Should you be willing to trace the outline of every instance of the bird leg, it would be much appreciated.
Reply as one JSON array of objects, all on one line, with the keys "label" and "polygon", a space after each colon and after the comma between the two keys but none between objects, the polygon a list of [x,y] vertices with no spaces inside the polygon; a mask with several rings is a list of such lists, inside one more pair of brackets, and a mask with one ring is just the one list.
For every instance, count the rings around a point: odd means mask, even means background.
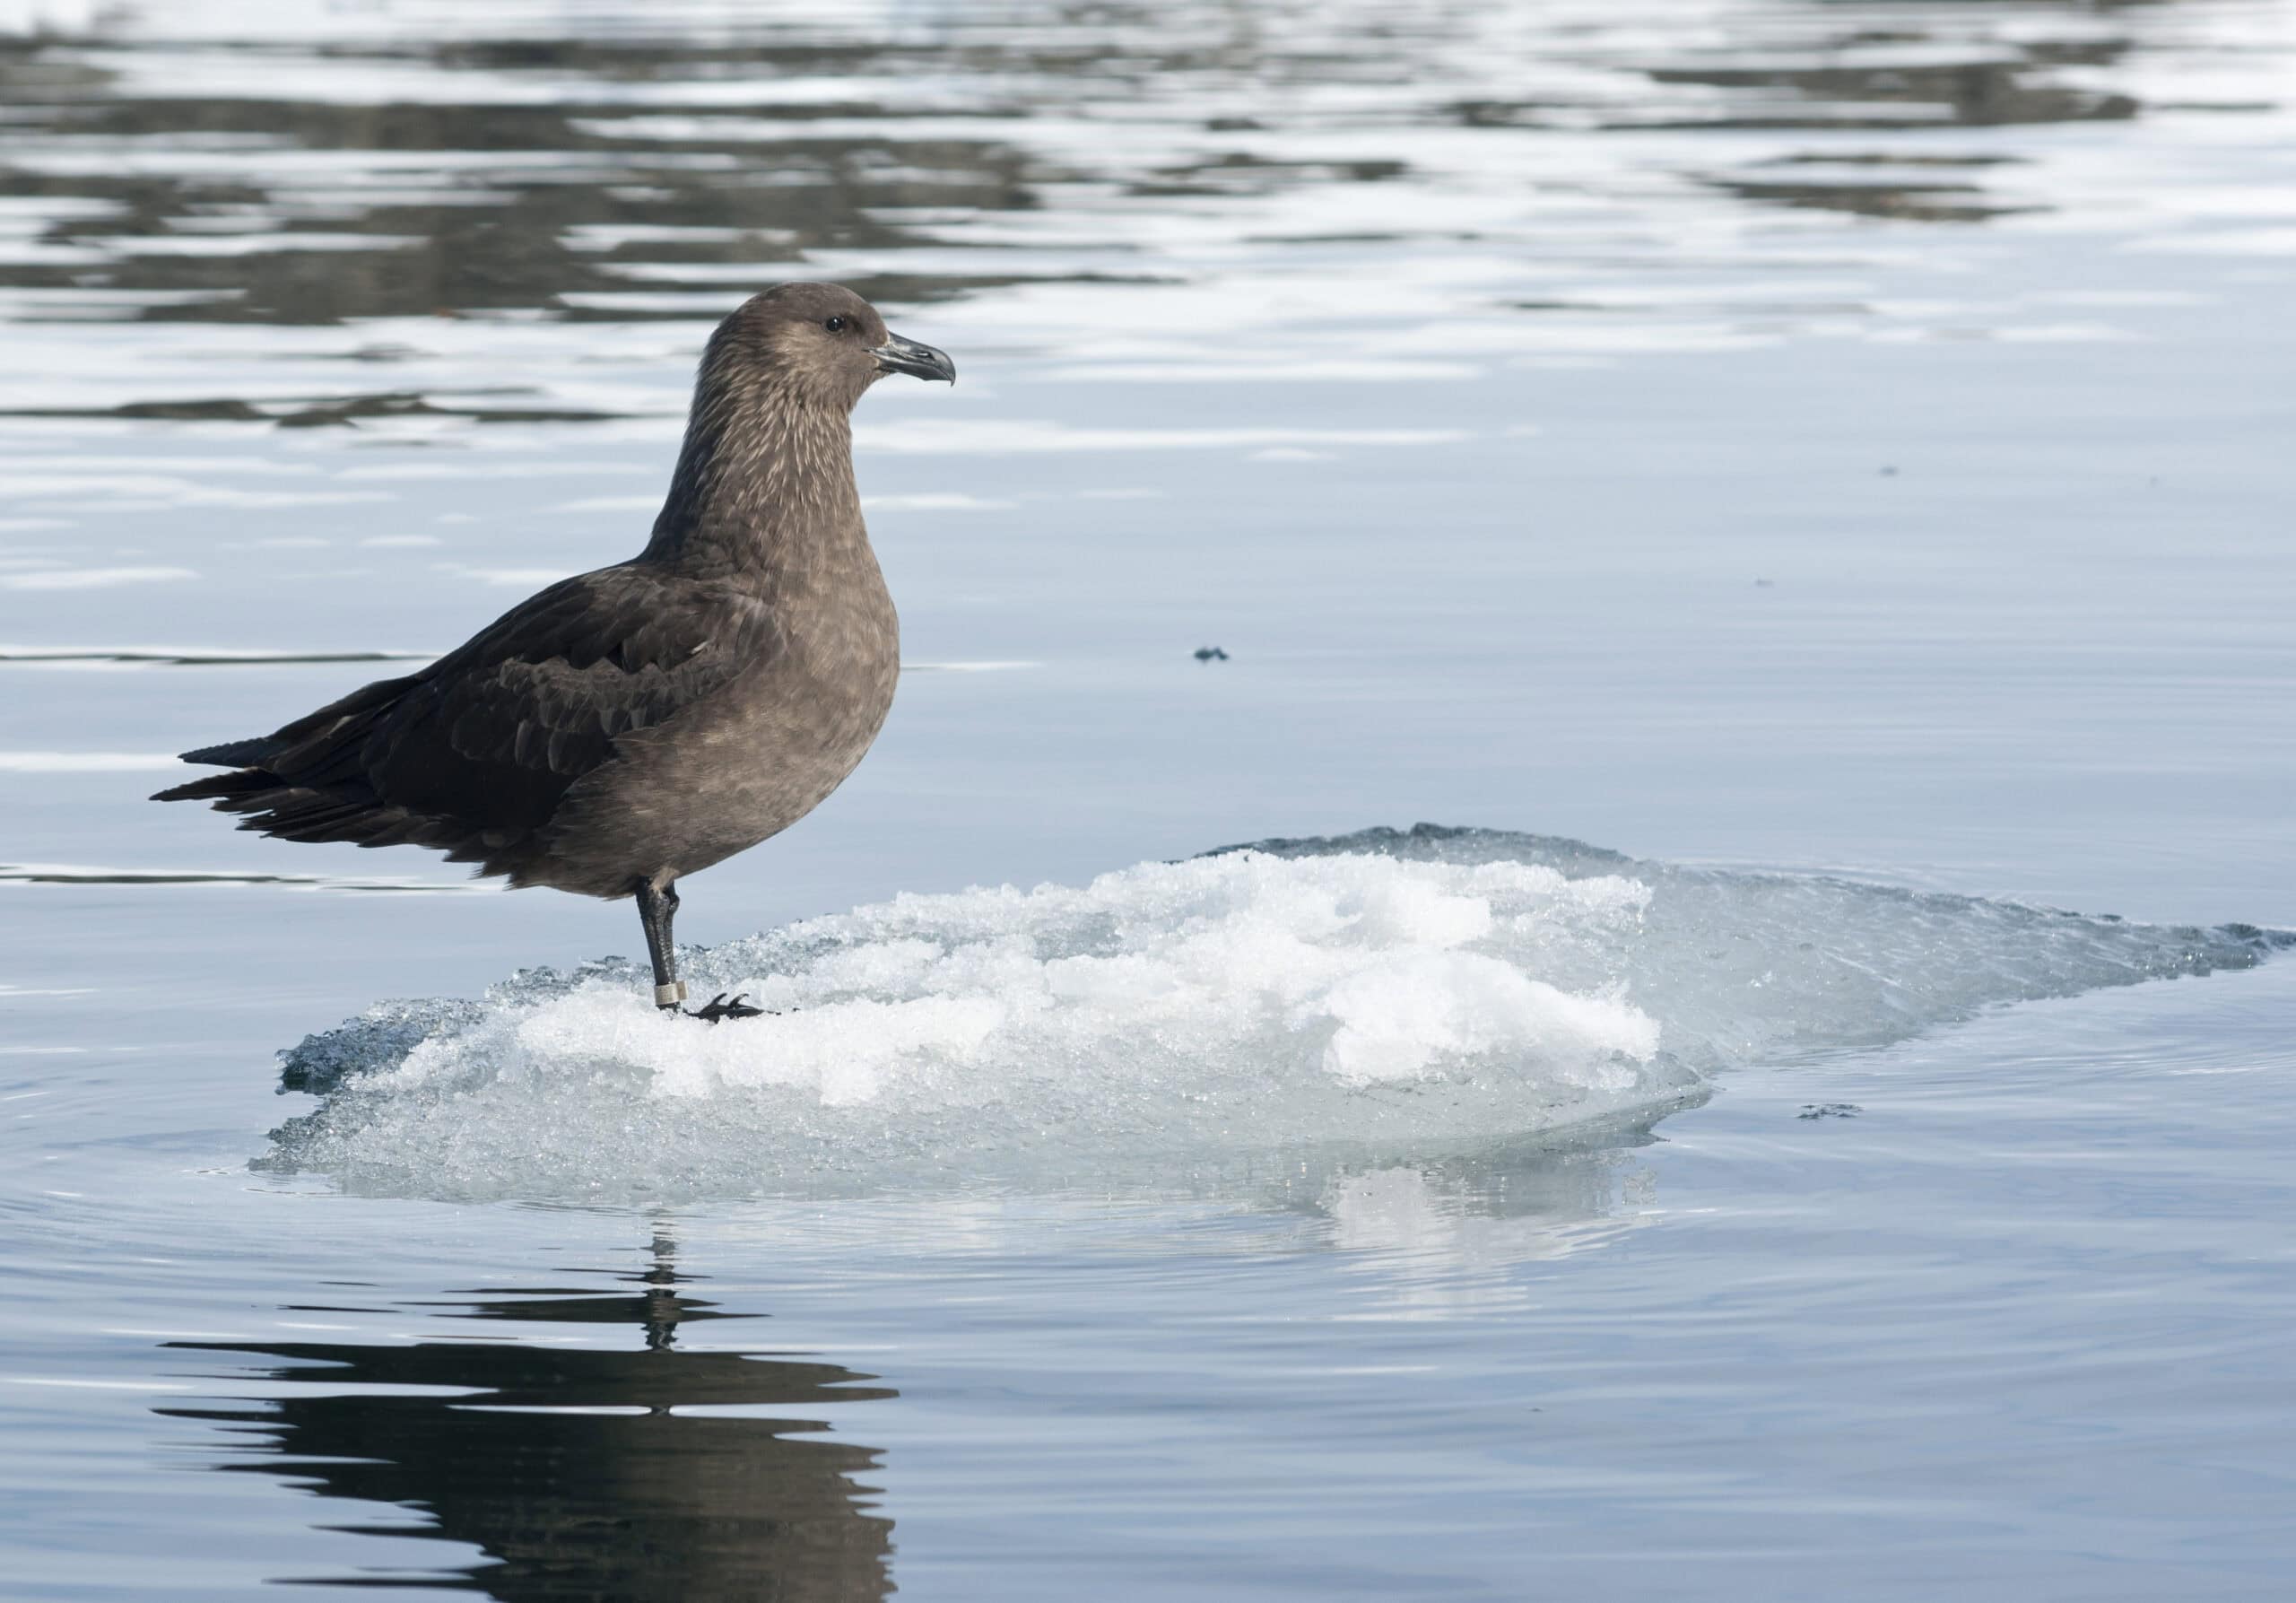
[{"label": "bird leg", "polygon": [[767,1011],[747,1004],[744,992],[729,998],[721,992],[701,1009],[681,1008],[687,996],[686,986],[675,978],[675,954],[672,931],[673,920],[680,902],[673,882],[656,887],[651,879],[639,881],[633,889],[644,930],[655,980],[654,1001],[657,1008],[715,1024],[723,1019],[758,1016]]},{"label": "bird leg", "polygon": [[639,880],[633,888],[655,978],[654,1001],[658,1009],[678,1010],[687,995],[685,986],[676,979],[672,923],[680,902],[672,881],[657,887],[650,879]]}]

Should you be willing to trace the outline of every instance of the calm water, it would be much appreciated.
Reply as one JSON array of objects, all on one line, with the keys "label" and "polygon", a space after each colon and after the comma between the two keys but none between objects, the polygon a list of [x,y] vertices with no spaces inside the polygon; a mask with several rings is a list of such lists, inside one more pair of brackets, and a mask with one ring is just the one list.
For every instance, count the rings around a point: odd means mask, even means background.
[{"label": "calm water", "polygon": [[[2282,1598],[2296,1586],[2295,971],[2271,932],[2296,927],[2296,554],[2286,528],[2296,409],[2296,4],[1770,3],[852,6],[215,0],[197,6],[0,1],[0,1596],[31,1599],[328,1596],[345,1585],[522,1599],[1222,1598]],[[912,668],[878,751],[813,819],[685,887],[696,971],[799,1005],[745,1035],[646,1017],[629,909],[471,888],[427,856],[285,846],[145,801],[185,746],[251,733],[457,640],[547,579],[628,555],[655,510],[708,325],[753,287],[801,274],[848,281],[961,364],[957,388],[880,386],[860,414],[861,475]],[[1353,834],[1424,819],[1509,833]],[[1283,836],[1281,855],[1179,859]]]}]

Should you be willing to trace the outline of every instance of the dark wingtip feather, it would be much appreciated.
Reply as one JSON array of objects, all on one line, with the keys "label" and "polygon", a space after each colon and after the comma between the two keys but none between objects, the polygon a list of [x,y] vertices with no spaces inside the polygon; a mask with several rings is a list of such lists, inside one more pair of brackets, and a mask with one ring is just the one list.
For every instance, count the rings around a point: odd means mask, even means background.
[{"label": "dark wingtip feather", "polygon": [[222,744],[181,754],[180,760],[191,763],[229,767],[243,767],[259,763],[275,754],[280,745],[276,736],[264,736]]}]

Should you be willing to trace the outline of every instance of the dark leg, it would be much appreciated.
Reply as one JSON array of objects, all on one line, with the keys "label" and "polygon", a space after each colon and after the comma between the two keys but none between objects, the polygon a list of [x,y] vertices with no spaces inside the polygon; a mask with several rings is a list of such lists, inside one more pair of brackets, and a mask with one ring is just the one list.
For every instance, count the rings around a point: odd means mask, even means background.
[{"label": "dark leg", "polygon": [[658,1009],[680,1013],[714,1024],[725,1018],[759,1016],[764,1010],[750,1006],[738,995],[729,999],[722,992],[702,1009],[684,1010],[680,1006],[688,995],[684,984],[675,978],[675,955],[672,930],[674,916],[681,902],[672,882],[657,889],[650,880],[639,882],[633,889],[645,933],[655,980],[654,1001]]},{"label": "dark leg", "polygon": [[655,979],[655,1006],[666,1009],[677,1009],[687,995],[684,985],[676,979],[672,923],[680,902],[673,883],[657,888],[649,881],[640,881],[634,889]]}]

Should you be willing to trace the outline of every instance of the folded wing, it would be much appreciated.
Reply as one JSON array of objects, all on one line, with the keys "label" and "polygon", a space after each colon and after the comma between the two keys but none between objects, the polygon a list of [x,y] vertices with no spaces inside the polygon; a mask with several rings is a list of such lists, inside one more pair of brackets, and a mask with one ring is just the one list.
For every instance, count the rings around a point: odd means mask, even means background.
[{"label": "folded wing", "polygon": [[762,604],[631,563],[569,579],[540,592],[420,674],[371,684],[266,736],[187,753],[186,759],[234,769],[161,792],[158,799],[211,799],[218,809],[248,815],[240,827],[290,840],[421,845],[445,850],[452,860],[482,862],[487,873],[514,872],[521,848],[547,823],[575,782],[618,757],[617,741],[678,717],[780,649],[777,627]]}]

